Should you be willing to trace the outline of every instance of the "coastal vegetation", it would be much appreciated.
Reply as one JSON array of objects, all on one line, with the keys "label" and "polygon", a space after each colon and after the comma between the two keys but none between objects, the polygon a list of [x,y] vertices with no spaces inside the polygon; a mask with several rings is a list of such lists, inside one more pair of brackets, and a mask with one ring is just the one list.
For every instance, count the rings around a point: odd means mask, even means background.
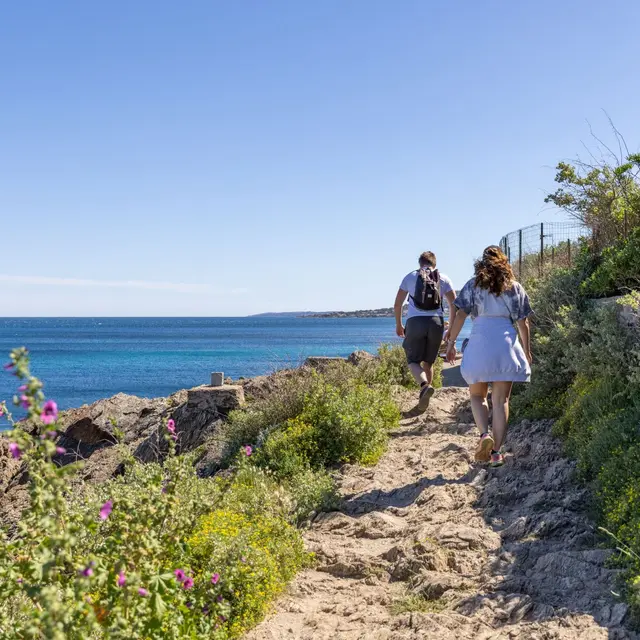
[{"label": "coastal vegetation", "polygon": [[534,363],[532,381],[514,400],[516,417],[555,418],[555,433],[564,440],[567,452],[576,459],[579,475],[594,487],[602,529],[618,541],[622,559],[628,570],[626,594],[636,613],[640,612],[640,435],[640,296],[640,155],[630,155],[617,159],[608,153],[604,160],[593,165],[560,163],[556,179],[560,187],[546,199],[565,209],[591,231],[583,240],[575,262],[571,267],[553,270],[543,278],[537,277],[526,282],[536,314],[533,326]]},{"label": "coastal vegetation", "polygon": [[[15,349],[4,369],[16,377],[17,394],[13,401],[27,412],[27,419],[16,424],[3,443],[29,489],[29,502],[18,523],[3,530],[0,548],[0,633],[1,637],[62,639],[111,638],[237,638],[259,621],[296,572],[314,561],[304,549],[300,529],[317,510],[331,508],[337,500],[332,473],[342,463],[374,464],[385,449],[390,430],[397,425],[400,417],[395,398],[399,386],[411,386],[400,347],[382,347],[378,356],[364,359],[359,365],[337,361],[317,371],[307,367],[274,375],[260,393],[255,392],[245,407],[231,413],[217,435],[226,445],[214,473],[199,476],[195,464],[203,448],[178,455],[179,436],[174,419],[166,418],[157,426],[164,453],[156,462],[141,464],[122,444],[123,472],[101,484],[81,483],[82,462],[60,465],[65,452],[58,444],[60,422],[56,402],[44,398],[42,382],[32,375],[27,350]],[[13,422],[5,403],[1,410]]]}]

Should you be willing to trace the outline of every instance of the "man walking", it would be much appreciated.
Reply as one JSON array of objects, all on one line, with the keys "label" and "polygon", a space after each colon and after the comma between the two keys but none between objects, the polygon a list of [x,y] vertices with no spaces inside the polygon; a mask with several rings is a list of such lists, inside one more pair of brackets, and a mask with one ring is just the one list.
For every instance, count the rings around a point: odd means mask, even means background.
[{"label": "man walking", "polygon": [[[439,352],[444,333],[444,316],[443,303],[445,298],[449,309],[449,326],[453,325],[456,313],[454,289],[450,279],[436,269],[436,257],[433,252],[427,251],[419,256],[419,269],[407,274],[401,284],[396,297],[394,308],[396,323],[396,332],[399,337],[404,337],[403,347],[405,351],[409,368],[420,387],[418,407],[425,412],[435,391],[432,385],[433,379],[433,366]],[[408,295],[409,299],[406,326],[402,322],[402,310]]]}]

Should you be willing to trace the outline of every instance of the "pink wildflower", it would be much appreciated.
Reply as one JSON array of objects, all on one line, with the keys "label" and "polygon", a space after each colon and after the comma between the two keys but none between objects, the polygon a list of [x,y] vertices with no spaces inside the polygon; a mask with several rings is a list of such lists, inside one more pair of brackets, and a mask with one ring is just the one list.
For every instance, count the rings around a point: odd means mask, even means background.
[{"label": "pink wildflower", "polygon": [[100,519],[105,520],[108,518],[112,511],[113,507],[113,501],[109,500],[103,504],[100,510]]},{"label": "pink wildflower", "polygon": [[194,582],[193,578],[189,577],[188,577],[184,579],[183,583],[183,587],[185,590],[189,590],[194,586]]},{"label": "pink wildflower", "polygon": [[4,415],[4,408],[1,404],[0,407],[0,417]]},{"label": "pink wildflower", "polygon": [[15,366],[14,363],[11,362],[4,365],[3,364],[3,369],[8,371],[9,370],[13,368]]},{"label": "pink wildflower", "polygon": [[124,571],[121,571],[117,576],[117,578],[116,583],[118,587],[122,587],[125,586],[126,582],[126,577]]},{"label": "pink wildflower", "polygon": [[144,597],[148,596],[148,592],[147,590],[143,588],[139,588],[138,591],[138,595],[142,597]]},{"label": "pink wildflower", "polygon": [[40,417],[43,423],[47,425],[52,423],[56,421],[58,416],[58,409],[57,404],[54,400],[50,400],[45,403]]},{"label": "pink wildflower", "polygon": [[28,409],[30,405],[30,401],[28,397],[24,394],[20,396],[20,406],[22,406],[22,408]]},{"label": "pink wildflower", "polygon": [[182,569],[176,569],[174,572],[176,579],[179,583],[183,583],[187,577]]},{"label": "pink wildflower", "polygon": [[27,390],[28,386],[26,385],[21,385],[18,389],[19,392],[23,392]]},{"label": "pink wildflower", "polygon": [[247,445],[244,449],[246,456],[248,457],[252,455],[253,450],[251,446]]},{"label": "pink wildflower", "polygon": [[50,431],[46,431],[45,436],[46,437],[53,440],[54,439],[58,436],[57,432],[52,430],[48,430]]},{"label": "pink wildflower", "polygon": [[168,419],[166,427],[170,434],[171,433],[175,433],[175,422],[173,419]]},{"label": "pink wildflower", "polygon": [[91,567],[87,567],[80,573],[85,577],[89,577],[93,575],[93,570]]},{"label": "pink wildflower", "polygon": [[215,585],[219,582],[220,578],[220,576],[218,573],[214,573],[211,578],[211,583]]},{"label": "pink wildflower", "polygon": [[10,443],[8,448],[11,454],[14,459],[20,459],[22,455],[22,451],[17,443]]},{"label": "pink wildflower", "polygon": [[62,447],[58,446],[60,447],[56,447],[56,454],[60,455],[64,455],[66,453],[66,449]]}]

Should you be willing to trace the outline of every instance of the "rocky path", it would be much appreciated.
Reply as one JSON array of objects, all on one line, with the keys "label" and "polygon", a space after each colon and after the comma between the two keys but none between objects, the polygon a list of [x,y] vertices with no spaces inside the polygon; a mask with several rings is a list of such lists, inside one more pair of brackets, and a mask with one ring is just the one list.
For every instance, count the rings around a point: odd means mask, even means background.
[{"label": "rocky path", "polygon": [[477,436],[466,401],[466,390],[453,387],[440,390],[426,416],[406,417],[392,438],[388,452],[375,468],[346,467],[339,481],[344,499],[341,511],[319,515],[305,535],[308,547],[317,554],[317,567],[299,574],[287,595],[277,605],[275,613],[249,635],[250,640],[307,639],[397,640],[410,639],[464,640],[637,639],[624,625],[627,608],[610,593],[615,589],[615,574],[606,564],[611,551],[602,548],[594,526],[584,511],[590,498],[584,489],[572,481],[573,463],[561,457],[560,445],[549,436],[549,423],[525,423],[512,429],[506,467],[494,470],[473,463],[472,456]]}]

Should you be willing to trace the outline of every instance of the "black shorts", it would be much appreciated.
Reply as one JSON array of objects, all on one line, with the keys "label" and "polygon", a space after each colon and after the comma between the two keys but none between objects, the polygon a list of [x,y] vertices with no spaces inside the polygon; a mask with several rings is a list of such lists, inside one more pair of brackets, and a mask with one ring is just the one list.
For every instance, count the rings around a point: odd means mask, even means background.
[{"label": "black shorts", "polygon": [[409,364],[415,363],[419,364],[425,362],[432,365],[435,361],[437,357],[441,346],[444,333],[444,321],[442,316],[415,316],[406,321],[404,345],[403,346]]}]

